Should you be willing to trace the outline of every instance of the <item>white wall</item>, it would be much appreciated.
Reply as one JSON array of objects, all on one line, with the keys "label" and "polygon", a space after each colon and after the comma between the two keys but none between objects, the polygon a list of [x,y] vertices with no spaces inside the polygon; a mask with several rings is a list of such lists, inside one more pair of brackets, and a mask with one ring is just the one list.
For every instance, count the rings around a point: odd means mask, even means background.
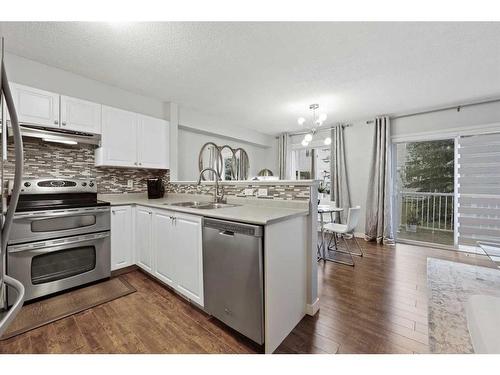
[{"label": "white wall", "polygon": [[[392,136],[401,138],[410,137],[414,140],[424,139],[431,133],[447,132],[459,128],[472,128],[500,122],[500,103],[493,103],[463,108],[459,112],[452,110],[439,112],[397,119],[391,121]],[[369,167],[371,156],[374,131],[373,124],[366,124],[366,121],[360,121],[345,129],[346,157],[352,205],[361,205],[362,209],[361,221],[355,231],[364,234],[366,201],[369,182]]]},{"label": "white wall", "polygon": [[[170,105],[158,99],[143,96],[57,68],[11,54],[6,54],[5,59],[9,80],[18,83],[119,108],[160,118],[170,119]],[[207,141],[211,140],[237,147],[242,147],[246,149],[250,159],[251,176],[265,166],[274,170],[275,157],[272,151],[275,147],[274,137],[252,130],[228,124],[218,117],[210,115],[179,105],[178,112],[178,119],[179,125],[188,127],[219,136],[207,136],[179,130],[178,145],[178,160],[180,173],[176,179],[187,179],[192,180],[196,178],[192,168],[198,165],[191,161],[197,160],[200,146]]]},{"label": "white wall", "polygon": [[456,128],[471,127],[484,125],[500,121],[500,102],[485,104],[461,108],[459,112],[455,109],[437,112],[404,118],[396,119],[391,122],[393,137],[397,137],[406,136],[414,134],[425,133],[439,131],[443,131]]},{"label": "white wall", "polygon": [[[350,124],[353,125],[345,128],[345,138],[346,160],[348,175],[348,180],[351,198],[351,204],[354,206],[361,205],[361,214],[360,221],[355,232],[363,233],[365,224],[365,215],[367,188],[369,181],[369,166],[370,162],[373,138],[373,125],[366,124],[366,120]],[[330,131],[324,130],[317,133],[310,145],[313,147],[318,147],[323,145],[323,140],[330,135]],[[291,136],[291,141],[292,147],[303,147],[299,144],[303,140],[303,135]]]},{"label": "white wall", "polygon": [[256,175],[258,171],[264,168],[271,169],[275,174],[274,165],[276,157],[274,147],[265,147],[243,142],[236,141],[225,137],[206,134],[192,131],[180,128],[178,132],[178,181],[193,181],[198,179],[199,172],[198,169],[198,157],[201,147],[207,142],[213,142],[221,146],[226,144],[234,148],[240,147],[246,150],[249,158],[250,167],[249,174],[250,178]]},{"label": "white wall", "polygon": [[[460,128],[474,129],[475,127],[480,128],[491,123],[500,123],[500,102],[462,108],[458,113],[456,109],[391,120],[391,130],[392,136],[395,140],[408,138],[412,140],[426,139],[430,134],[445,133],[454,131]],[[368,187],[371,182],[369,181],[370,165],[373,145],[374,127],[373,123],[369,124],[364,121],[357,121],[345,129],[346,157],[348,176],[352,206],[360,205],[362,212],[360,222],[356,229],[356,233],[364,233],[366,205]],[[300,143],[304,135],[291,136],[291,144],[301,148]],[[322,140],[329,134],[323,131],[316,136],[320,145]]]},{"label": "white wall", "polygon": [[179,125],[221,135],[228,138],[232,138],[236,140],[242,140],[248,143],[253,143],[262,146],[271,147],[274,141],[274,136],[261,133],[251,129],[240,127],[232,123],[227,122],[223,117],[209,115],[187,107],[180,105],[179,110]]},{"label": "white wall", "polygon": [[46,90],[103,104],[136,112],[160,118],[165,118],[163,103],[159,100],[143,96],[84,77],[73,73],[43,64],[11,54],[6,54],[5,59],[8,76],[10,81]]}]

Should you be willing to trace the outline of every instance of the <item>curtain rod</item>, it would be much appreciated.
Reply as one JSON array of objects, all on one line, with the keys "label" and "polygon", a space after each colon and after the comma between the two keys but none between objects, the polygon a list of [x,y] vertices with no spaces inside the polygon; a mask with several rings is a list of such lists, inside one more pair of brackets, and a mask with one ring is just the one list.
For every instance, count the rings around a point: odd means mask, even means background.
[{"label": "curtain rod", "polygon": [[[492,99],[475,102],[468,103],[445,107],[417,112],[402,114],[401,115],[389,116],[391,120],[415,116],[420,115],[445,111],[455,109],[459,112],[462,108],[479,105],[500,102],[500,98],[496,98]],[[375,122],[374,120],[366,121],[366,124],[371,124]]]},{"label": "curtain rod", "polygon": [[[351,124],[339,124],[337,125],[324,128],[317,129],[316,133],[317,132],[325,131],[329,131],[333,129],[337,126],[341,125],[343,128],[350,127],[353,125]],[[310,133],[310,131],[304,130],[300,130],[302,131],[290,132],[286,133],[290,136],[308,134],[306,133]]]}]

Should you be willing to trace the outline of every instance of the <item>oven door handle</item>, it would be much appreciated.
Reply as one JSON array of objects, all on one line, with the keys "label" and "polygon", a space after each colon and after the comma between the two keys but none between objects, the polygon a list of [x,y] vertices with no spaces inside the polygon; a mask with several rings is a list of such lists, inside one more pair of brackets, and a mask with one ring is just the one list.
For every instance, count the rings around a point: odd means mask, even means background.
[{"label": "oven door handle", "polygon": [[30,221],[43,220],[51,218],[61,217],[78,216],[84,216],[88,214],[92,214],[105,213],[109,212],[109,208],[105,209],[99,209],[83,210],[79,210],[60,212],[52,212],[44,214],[36,215],[38,214],[23,215],[25,214],[16,214],[13,220],[25,220]]},{"label": "oven door handle", "polygon": [[43,250],[44,253],[48,253],[53,251],[57,251],[57,249],[51,250],[47,250],[47,248],[54,247],[58,247],[62,245],[66,245],[75,244],[79,243],[86,242],[98,239],[102,239],[110,236],[109,231],[99,233],[84,235],[76,237],[35,242],[33,243],[17,245],[8,245],[8,253],[14,253],[26,251],[34,251]]}]

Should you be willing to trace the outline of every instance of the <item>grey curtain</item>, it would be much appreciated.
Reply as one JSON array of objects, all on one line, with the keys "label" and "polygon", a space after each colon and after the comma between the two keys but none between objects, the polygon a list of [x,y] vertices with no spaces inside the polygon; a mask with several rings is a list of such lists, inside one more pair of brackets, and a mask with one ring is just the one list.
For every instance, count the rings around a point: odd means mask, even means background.
[{"label": "grey curtain", "polygon": [[287,179],[288,173],[287,174],[288,168],[288,143],[289,137],[288,133],[283,133],[278,136],[278,169],[279,167],[278,173],[280,179]]},{"label": "grey curtain", "polygon": [[393,185],[392,176],[392,162],[390,134],[390,121],[388,117],[375,118],[375,129],[370,170],[366,208],[365,239],[369,241],[376,241],[379,243],[394,244],[394,239],[392,221],[392,189]]},{"label": "grey curtain", "polygon": [[347,216],[348,210],[351,205],[345,155],[344,127],[342,125],[338,125],[332,128],[331,133],[332,144],[331,151],[331,193],[330,195],[332,200],[336,202],[336,206],[344,208],[344,210],[338,215],[341,222],[345,224]]}]

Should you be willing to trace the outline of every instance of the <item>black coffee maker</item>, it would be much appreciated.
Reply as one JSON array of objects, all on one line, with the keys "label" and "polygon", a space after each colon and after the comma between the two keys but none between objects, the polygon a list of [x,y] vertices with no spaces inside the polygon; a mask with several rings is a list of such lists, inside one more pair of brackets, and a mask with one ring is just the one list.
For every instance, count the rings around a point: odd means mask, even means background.
[{"label": "black coffee maker", "polygon": [[147,180],[148,194],[148,198],[151,199],[155,199],[164,197],[165,189],[163,184],[163,180],[160,178],[148,178]]}]

